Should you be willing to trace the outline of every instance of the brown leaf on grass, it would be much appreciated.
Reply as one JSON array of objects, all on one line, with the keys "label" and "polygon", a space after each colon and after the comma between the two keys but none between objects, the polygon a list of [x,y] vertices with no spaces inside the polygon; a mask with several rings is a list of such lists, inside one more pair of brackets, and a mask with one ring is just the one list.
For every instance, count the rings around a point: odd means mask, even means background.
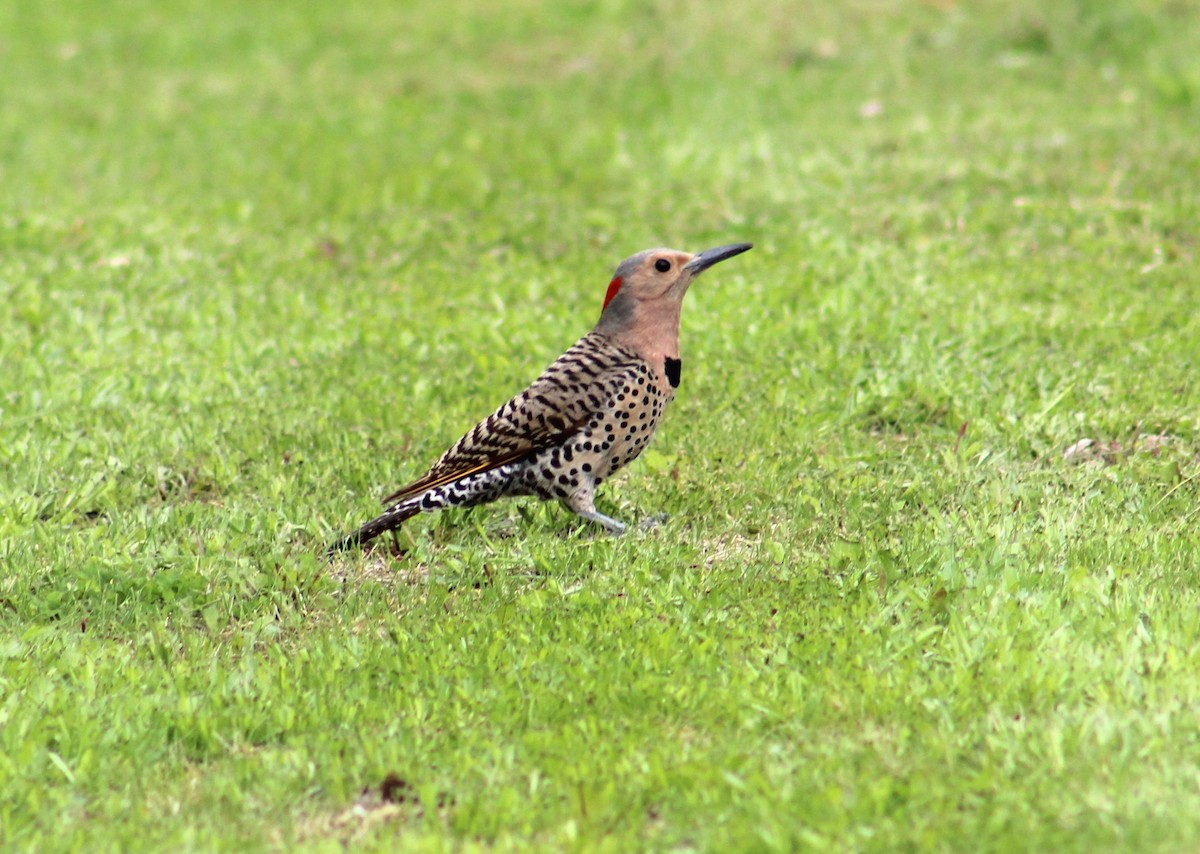
[{"label": "brown leaf on grass", "polygon": [[410,799],[415,803],[419,803],[419,799],[409,783],[394,772],[389,772],[384,779],[380,786],[380,798],[383,803],[404,803]]},{"label": "brown leaf on grass", "polygon": [[1063,453],[1063,461],[1079,463],[1087,461],[1095,457],[1095,453],[1093,449],[1095,445],[1095,440],[1088,438],[1082,438],[1066,448]]},{"label": "brown leaf on grass", "polygon": [[[365,787],[352,805],[334,812],[314,815],[301,820],[296,829],[297,839],[302,842],[314,839],[335,839],[347,847],[366,839],[382,825],[401,826],[423,818],[425,814],[425,806],[412,783],[395,772],[389,772],[380,784]],[[448,819],[448,811],[457,806],[456,798],[451,794],[440,791],[433,806],[443,820]]]},{"label": "brown leaf on grass", "polygon": [[1064,461],[1075,464],[1098,462],[1108,465],[1113,465],[1134,452],[1147,452],[1157,457],[1163,448],[1174,438],[1167,434],[1157,434],[1139,433],[1132,441],[1124,445],[1117,440],[1103,441],[1085,437],[1074,442],[1063,451],[1062,457]]},{"label": "brown leaf on grass", "polygon": [[1170,444],[1174,438],[1168,434],[1154,434],[1140,433],[1135,442],[1135,448],[1142,451],[1150,453],[1155,456],[1159,455],[1164,447]]}]

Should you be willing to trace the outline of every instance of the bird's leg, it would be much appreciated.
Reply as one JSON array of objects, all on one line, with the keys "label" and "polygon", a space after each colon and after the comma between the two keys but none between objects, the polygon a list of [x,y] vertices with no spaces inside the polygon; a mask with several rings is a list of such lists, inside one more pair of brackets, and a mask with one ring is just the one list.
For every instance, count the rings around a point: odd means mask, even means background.
[{"label": "bird's leg", "polygon": [[625,532],[626,527],[622,522],[598,512],[594,506],[594,501],[591,488],[564,499],[563,503],[572,511],[584,519],[598,523],[611,533],[619,535]]}]

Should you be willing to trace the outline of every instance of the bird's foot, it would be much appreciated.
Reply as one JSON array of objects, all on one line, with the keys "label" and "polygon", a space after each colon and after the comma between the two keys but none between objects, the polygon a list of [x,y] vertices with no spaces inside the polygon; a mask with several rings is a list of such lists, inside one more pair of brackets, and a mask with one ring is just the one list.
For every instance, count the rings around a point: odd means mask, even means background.
[{"label": "bird's foot", "polygon": [[646,517],[641,520],[638,526],[641,530],[651,531],[656,530],[666,523],[669,519],[669,514],[660,512]]},{"label": "bird's foot", "polygon": [[[622,522],[593,510],[589,512],[579,512],[581,517],[597,523],[604,527],[608,532],[614,535],[620,535],[626,532],[627,526]],[[667,513],[658,513],[646,517],[637,524],[636,529],[644,531],[652,531],[656,530],[668,521],[669,517]]]},{"label": "bird's foot", "polygon": [[607,531],[615,535],[619,535],[624,533],[626,529],[625,524],[613,518],[600,513],[594,510],[589,511],[577,511],[579,516],[599,524],[604,527]]}]

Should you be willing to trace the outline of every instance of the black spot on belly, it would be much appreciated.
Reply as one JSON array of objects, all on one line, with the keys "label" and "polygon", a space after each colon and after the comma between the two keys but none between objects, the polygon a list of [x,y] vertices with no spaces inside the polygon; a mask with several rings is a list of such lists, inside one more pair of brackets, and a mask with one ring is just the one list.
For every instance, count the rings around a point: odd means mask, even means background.
[{"label": "black spot on belly", "polygon": [[672,388],[676,388],[679,386],[681,377],[681,359],[673,359],[669,357],[665,359],[664,368],[667,379]]}]

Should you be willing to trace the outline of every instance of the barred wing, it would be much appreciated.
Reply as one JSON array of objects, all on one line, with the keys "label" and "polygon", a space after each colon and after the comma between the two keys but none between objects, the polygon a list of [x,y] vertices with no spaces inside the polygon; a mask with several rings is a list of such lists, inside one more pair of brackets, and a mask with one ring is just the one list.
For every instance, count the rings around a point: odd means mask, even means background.
[{"label": "barred wing", "polygon": [[614,395],[624,386],[629,374],[635,371],[640,358],[633,351],[619,345],[602,333],[592,332],[582,338],[551,365],[526,389],[478,424],[450,448],[430,469],[426,475],[385,498],[383,503],[391,504],[472,475],[523,460],[548,447],[564,442],[584,427],[595,414],[611,407]]}]

